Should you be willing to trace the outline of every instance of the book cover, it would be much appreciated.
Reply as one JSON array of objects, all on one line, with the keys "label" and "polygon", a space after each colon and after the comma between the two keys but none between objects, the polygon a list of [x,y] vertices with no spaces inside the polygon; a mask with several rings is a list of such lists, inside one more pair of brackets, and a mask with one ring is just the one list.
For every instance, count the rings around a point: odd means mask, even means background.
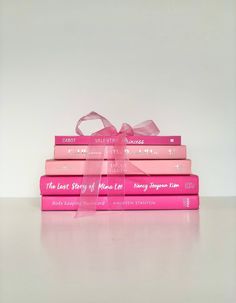
[{"label": "book cover", "polygon": [[[76,135],[78,136],[55,136],[55,145],[90,145],[88,144],[95,145],[113,145],[116,141],[116,136],[80,136]],[[128,136],[126,139],[126,144],[129,145],[181,145],[181,136]]]},{"label": "book cover", "polygon": [[[172,176],[174,175],[158,176],[136,176],[125,176],[125,180],[118,176],[102,176],[99,185],[99,195],[122,195],[123,193],[126,195],[165,195],[198,194],[199,188],[198,176],[194,175]],[[94,193],[95,181],[88,184],[82,184],[83,180],[83,176],[42,176],[40,179],[40,190],[42,195],[79,195],[82,189],[87,192]],[[83,187],[89,187],[88,189]]]},{"label": "book cover", "polygon": [[[125,155],[130,159],[186,159],[186,146],[182,145],[171,146],[155,145],[127,145],[124,150]],[[100,149],[97,145],[96,150],[90,148],[86,145],[54,145],[54,159],[85,159],[89,156],[90,159],[113,159],[118,156],[119,150],[112,146],[102,146]]]},{"label": "book cover", "polygon": [[126,174],[127,175],[172,175],[187,175],[191,174],[191,160],[127,160],[121,161],[103,160],[105,161],[97,160],[87,160],[89,161],[81,160],[46,160],[45,170],[47,175],[94,175],[98,174],[107,175],[107,174],[112,175]]},{"label": "book cover", "polygon": [[[125,197],[115,196],[111,197],[105,196],[100,196],[97,198],[96,209],[99,210],[164,210],[199,209],[199,199],[198,195],[179,195],[177,196],[123,196]],[[42,211],[70,211],[77,210],[80,204],[80,196],[42,196],[42,201],[41,207]]]}]

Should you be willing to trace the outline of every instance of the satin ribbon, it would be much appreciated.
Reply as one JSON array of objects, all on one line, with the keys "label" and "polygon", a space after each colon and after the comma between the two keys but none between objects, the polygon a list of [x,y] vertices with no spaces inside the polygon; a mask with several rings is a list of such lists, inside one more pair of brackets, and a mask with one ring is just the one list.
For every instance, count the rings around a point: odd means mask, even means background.
[{"label": "satin ribbon", "polygon": [[[127,153],[125,153],[126,143],[127,136],[156,136],[160,132],[156,124],[151,120],[147,120],[136,125],[132,126],[127,123],[123,123],[119,131],[116,128],[107,118],[93,111],[88,114],[80,118],[76,126],[76,133],[81,136],[84,135],[80,128],[81,123],[90,120],[99,120],[103,123],[103,128],[91,134],[91,136],[110,136],[115,138],[113,147],[114,155],[114,159],[109,159],[109,164],[107,167],[107,174],[108,186],[109,184],[109,176],[114,174],[114,169],[117,169],[117,176],[119,176],[119,182],[122,186],[123,190],[121,195],[124,197],[125,193],[125,176],[127,161],[131,164],[129,161]],[[82,187],[83,189],[80,194],[80,205],[78,206],[77,215],[85,214],[87,212],[92,212],[96,211],[96,204],[99,193],[99,186],[101,179],[101,175],[102,167],[105,156],[105,145],[98,145],[88,144],[86,159],[84,165],[84,169],[82,181]],[[93,161],[95,152],[100,158],[96,157],[96,161]],[[108,192],[108,205],[110,205],[109,201],[112,199]],[[91,175],[91,170],[96,172],[96,175]],[[137,172],[141,172],[136,166]]]}]

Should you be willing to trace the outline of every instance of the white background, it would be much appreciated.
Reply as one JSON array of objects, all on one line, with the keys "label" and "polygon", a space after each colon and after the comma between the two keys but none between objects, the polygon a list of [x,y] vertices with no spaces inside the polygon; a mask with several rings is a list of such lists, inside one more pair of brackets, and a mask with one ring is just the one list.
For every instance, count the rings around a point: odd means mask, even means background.
[{"label": "white background", "polygon": [[74,134],[74,127],[79,117],[93,110],[106,115],[118,128],[123,121],[133,124],[148,119],[156,120],[162,135],[180,134],[188,148],[188,155],[192,160],[193,172],[200,175],[201,195],[236,195],[236,54],[236,8],[235,1],[223,0],[174,1],[142,0],[93,1],[65,0],[2,0],[1,5],[1,63],[0,136],[0,196],[39,196],[39,178],[44,172],[44,163],[46,158],[53,158],[54,134]]}]

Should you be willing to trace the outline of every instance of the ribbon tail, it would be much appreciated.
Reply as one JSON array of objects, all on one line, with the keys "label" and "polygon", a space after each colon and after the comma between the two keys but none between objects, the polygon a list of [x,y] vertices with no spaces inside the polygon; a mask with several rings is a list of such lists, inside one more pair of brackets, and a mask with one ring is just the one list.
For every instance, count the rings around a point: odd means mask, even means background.
[{"label": "ribbon tail", "polygon": [[[125,209],[124,201],[125,199],[125,175],[127,160],[128,160],[126,151],[126,137],[125,133],[119,133],[116,137],[115,144],[113,145],[112,152],[112,156],[108,163],[109,163],[108,168],[107,180],[109,187],[114,189],[112,191],[108,191],[107,199],[110,211],[111,210],[121,210]],[[119,186],[119,194],[120,200],[116,203],[118,204],[114,204],[114,200],[115,186]],[[113,192],[113,195],[110,193]]]},{"label": "ribbon tail", "polygon": [[[86,159],[84,162],[82,183],[81,190],[79,198],[79,203],[76,214],[76,217],[95,213],[97,208],[98,199],[101,179],[101,173],[104,162],[105,146],[97,146],[89,144],[87,150],[87,154]],[[96,160],[94,160],[94,155],[96,155]],[[90,173],[93,172],[93,174]]]},{"label": "ribbon tail", "polygon": [[[102,145],[93,145],[90,143],[87,148],[87,152],[86,159],[84,162],[83,172],[80,173],[83,175],[82,182],[82,191],[80,192],[78,208],[75,216],[80,216],[93,213],[96,211],[97,207],[101,178],[101,174],[104,164],[105,166],[104,157],[105,159],[106,146]],[[104,127],[91,135],[93,136],[110,136],[118,133],[109,120],[95,112],[90,112],[90,113],[80,118],[76,126],[76,130],[77,134],[83,136],[80,126],[82,122],[90,120],[100,120]]]}]

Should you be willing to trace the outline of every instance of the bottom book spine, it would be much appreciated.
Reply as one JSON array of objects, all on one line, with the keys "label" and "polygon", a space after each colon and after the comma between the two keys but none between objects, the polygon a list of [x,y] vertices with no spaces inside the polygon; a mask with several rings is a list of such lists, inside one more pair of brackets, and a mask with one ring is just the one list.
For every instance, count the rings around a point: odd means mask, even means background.
[{"label": "bottom book spine", "polygon": [[[126,196],[122,197],[118,196],[100,196],[97,198],[96,207],[97,210],[166,210],[189,209],[199,209],[199,195],[177,195],[175,196]],[[42,211],[74,211],[80,208],[80,196],[42,196],[42,201],[41,207]]]}]

